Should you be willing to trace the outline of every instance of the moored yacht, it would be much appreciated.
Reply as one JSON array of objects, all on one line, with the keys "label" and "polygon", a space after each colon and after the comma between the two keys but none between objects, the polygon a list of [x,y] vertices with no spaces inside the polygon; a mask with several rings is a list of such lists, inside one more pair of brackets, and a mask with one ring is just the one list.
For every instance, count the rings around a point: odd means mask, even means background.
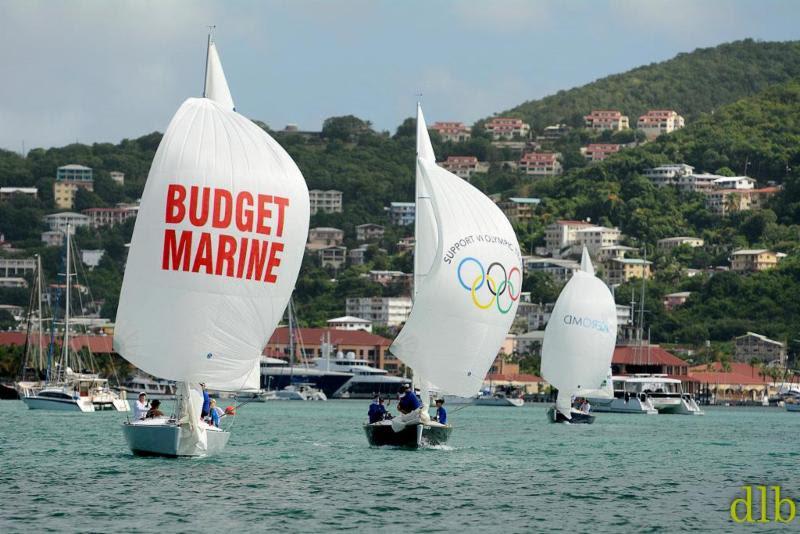
[{"label": "moored yacht", "polygon": [[136,400],[141,392],[146,394],[149,400],[175,400],[176,396],[176,386],[174,382],[166,380],[154,378],[144,374],[140,373],[126,380],[123,385],[128,400]]},{"label": "moored yacht", "polygon": [[66,385],[61,386],[51,385],[40,390],[32,391],[22,399],[28,408],[34,410],[50,410],[84,412],[94,412],[95,408],[91,398],[87,396],[81,396],[78,391],[72,389]]},{"label": "moored yacht", "polygon": [[410,379],[390,375],[387,370],[371,367],[369,360],[357,358],[353,352],[348,352],[345,356],[342,352],[338,352],[336,358],[330,358],[322,357],[314,359],[313,364],[314,368],[324,372],[336,372],[352,374],[352,378],[341,391],[337,392],[337,396],[345,396],[349,398],[371,398],[378,394],[386,396],[395,396],[400,392],[403,385],[412,384]]},{"label": "moored yacht", "polygon": [[703,415],[703,412],[689,394],[683,392],[682,384],[680,380],[668,377],[664,374],[637,374],[630,376],[612,376],[613,392],[593,393],[587,397],[594,410],[599,412],[636,413],[651,415],[659,413],[668,414],[697,415]]},{"label": "moored yacht", "polygon": [[344,386],[353,378],[353,374],[348,372],[322,370],[312,366],[306,366],[290,365],[286,360],[269,357],[262,357],[260,365],[261,371],[261,389],[263,390],[279,392],[290,386],[300,383],[307,384],[321,391],[326,397],[330,398],[344,391]]}]

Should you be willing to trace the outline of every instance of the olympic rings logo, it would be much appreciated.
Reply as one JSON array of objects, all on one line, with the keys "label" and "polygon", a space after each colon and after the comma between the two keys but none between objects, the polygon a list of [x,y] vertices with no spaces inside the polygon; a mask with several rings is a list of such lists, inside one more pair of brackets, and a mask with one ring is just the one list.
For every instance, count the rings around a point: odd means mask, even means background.
[{"label": "olympic rings logo", "polygon": [[[493,262],[485,270],[482,263],[474,257],[466,257],[460,261],[457,270],[457,275],[460,285],[466,290],[470,292],[473,304],[480,309],[490,309],[494,304],[503,315],[511,310],[513,303],[518,300],[521,292],[522,276],[519,268],[515,266],[509,272],[500,262]],[[485,286],[490,296],[488,300],[480,301],[478,291]],[[512,279],[516,273],[518,279],[516,287]],[[507,301],[507,306],[501,303],[501,298]]]}]

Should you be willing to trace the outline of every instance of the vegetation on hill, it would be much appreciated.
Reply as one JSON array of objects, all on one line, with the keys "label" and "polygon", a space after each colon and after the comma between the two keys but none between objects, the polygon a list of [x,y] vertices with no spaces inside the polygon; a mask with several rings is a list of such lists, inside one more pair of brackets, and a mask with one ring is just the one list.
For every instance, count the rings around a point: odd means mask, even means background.
[{"label": "vegetation on hill", "polygon": [[500,114],[525,119],[534,128],[539,130],[550,124],[565,123],[575,127],[582,126],[584,116],[593,109],[617,109],[628,115],[633,126],[640,115],[651,109],[674,109],[692,122],[702,114],[713,112],[723,105],[757,93],[772,85],[782,83],[800,76],[800,42],[759,42],[748,39],[677,55],[673,59],[636,68],[621,74],[612,75],[580,87],[562,91],[538,100],[529,101]]}]

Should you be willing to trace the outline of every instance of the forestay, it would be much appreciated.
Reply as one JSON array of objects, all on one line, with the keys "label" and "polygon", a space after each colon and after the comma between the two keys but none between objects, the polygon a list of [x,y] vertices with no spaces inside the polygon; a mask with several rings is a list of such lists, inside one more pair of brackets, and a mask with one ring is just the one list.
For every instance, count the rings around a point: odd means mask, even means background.
[{"label": "forestay", "polygon": [[606,284],[595,276],[588,252],[584,247],[580,270],[575,272],[558,297],[545,331],[542,349],[541,375],[559,391],[556,406],[563,415],[570,419],[571,397],[574,393],[580,395],[582,391],[599,389],[607,376],[615,346],[617,327],[616,307],[613,296]]},{"label": "forestay", "polygon": [[114,343],[116,351],[140,369],[162,378],[195,383],[205,382],[209,388],[224,390],[256,389],[259,385],[259,359],[288,302],[298,274],[307,237],[309,216],[308,189],[298,168],[286,152],[260,128],[235,111],[214,44],[210,43],[207,69],[206,98],[190,98],[183,103],[171,121],[157,151],[146,184],[129,251],[118,311]]},{"label": "forestay", "polygon": [[[415,276],[416,287],[414,304],[408,321],[389,349],[414,371],[415,377],[421,377],[424,386],[448,394],[471,396],[477,393],[486,374],[494,360],[516,314],[522,283],[520,251],[515,234],[507,218],[487,196],[462,179],[436,165],[421,110],[418,117],[421,144],[417,160],[418,178],[429,196],[436,244],[429,268],[424,261],[415,261],[415,267],[424,269],[424,277]],[[424,255],[431,238],[428,233],[418,230],[417,254]]]}]

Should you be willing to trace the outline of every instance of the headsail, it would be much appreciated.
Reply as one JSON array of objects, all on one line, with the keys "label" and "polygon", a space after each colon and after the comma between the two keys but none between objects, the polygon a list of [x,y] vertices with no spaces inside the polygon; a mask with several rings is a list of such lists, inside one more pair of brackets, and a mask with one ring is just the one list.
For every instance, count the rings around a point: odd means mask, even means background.
[{"label": "headsail", "polygon": [[600,388],[607,376],[615,346],[617,329],[616,306],[612,295],[605,283],[595,276],[588,252],[584,247],[581,264],[581,270],[577,271],[566,285],[559,296],[546,328],[542,349],[541,375],[559,391],[556,407],[565,417],[570,418],[570,402],[572,394],[579,394],[584,390],[594,390]]},{"label": "headsail", "polygon": [[186,99],[170,122],[151,165],[133,235],[119,302],[114,343],[116,351],[139,368],[162,378],[194,383],[205,382],[211,389],[234,390],[259,388],[259,356],[284,311],[298,275],[308,231],[309,199],[305,180],[288,154],[266,132],[235,111],[214,44],[210,42],[206,97]]},{"label": "headsail", "polygon": [[216,45],[211,35],[209,35],[207,57],[206,72],[206,76],[203,96],[218,103],[221,107],[227,110],[233,111],[235,107],[222,66]]},{"label": "headsail", "polygon": [[[508,331],[516,313],[522,283],[520,250],[514,231],[506,217],[486,195],[465,181],[435,164],[421,109],[418,113],[418,126],[424,133],[419,136],[422,149],[417,159],[417,178],[430,198],[432,225],[436,233],[435,248],[429,269],[421,279],[415,276],[418,285],[411,314],[403,329],[390,347],[391,351],[414,370],[427,386],[448,394],[471,396],[476,394]],[[425,254],[432,238],[418,231],[417,250]],[[417,221],[419,225],[420,207],[418,203]]]}]

